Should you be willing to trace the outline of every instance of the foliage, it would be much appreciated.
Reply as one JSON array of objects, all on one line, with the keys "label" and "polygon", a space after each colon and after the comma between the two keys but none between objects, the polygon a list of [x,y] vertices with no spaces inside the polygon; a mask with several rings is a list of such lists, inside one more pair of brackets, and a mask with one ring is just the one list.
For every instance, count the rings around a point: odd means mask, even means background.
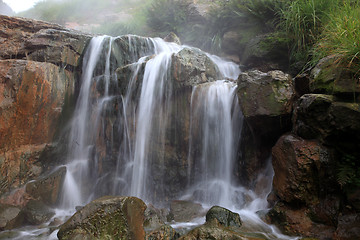
[{"label": "foliage", "polygon": [[147,25],[151,28],[157,31],[162,33],[166,33],[173,32],[177,34],[181,33],[186,27],[189,23],[189,19],[192,11],[190,2],[186,0],[155,0],[147,10],[146,12],[147,20]]},{"label": "foliage", "polygon": [[316,62],[323,57],[331,55],[337,56],[335,63],[339,67],[348,69],[357,75],[359,75],[360,67],[360,26],[360,2],[350,2],[348,1],[340,8],[329,14],[329,20],[313,50],[314,60]]},{"label": "foliage", "polygon": [[351,155],[347,154],[345,154],[342,158],[341,162],[338,165],[337,180],[339,184],[343,187],[349,185],[353,186],[360,187],[360,161],[355,157]]}]

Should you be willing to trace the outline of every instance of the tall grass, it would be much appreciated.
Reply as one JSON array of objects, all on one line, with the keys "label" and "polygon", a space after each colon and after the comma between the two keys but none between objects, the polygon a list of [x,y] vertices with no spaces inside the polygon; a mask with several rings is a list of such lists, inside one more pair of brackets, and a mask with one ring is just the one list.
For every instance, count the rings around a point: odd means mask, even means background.
[{"label": "tall grass", "polygon": [[349,70],[358,75],[360,72],[360,3],[357,1],[344,1],[339,8],[329,13],[329,20],[323,30],[320,38],[316,44],[313,51],[315,61],[326,56],[332,55],[336,56],[336,65]]}]

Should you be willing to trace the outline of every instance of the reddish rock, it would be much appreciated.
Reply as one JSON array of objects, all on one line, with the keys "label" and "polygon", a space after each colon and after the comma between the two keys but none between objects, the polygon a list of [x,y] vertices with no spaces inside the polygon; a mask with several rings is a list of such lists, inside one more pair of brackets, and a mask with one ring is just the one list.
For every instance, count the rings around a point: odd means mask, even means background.
[{"label": "reddish rock", "polygon": [[30,180],[35,178],[41,174],[42,170],[42,165],[38,162],[40,155],[45,148],[47,144],[52,142],[61,115],[62,109],[67,98],[74,94],[75,85],[72,73],[66,70],[60,68],[50,63],[44,63],[21,60],[0,60],[0,160],[0,169],[1,173],[0,182],[0,194],[20,186]]},{"label": "reddish rock", "polygon": [[329,154],[327,149],[321,146],[320,142],[305,140],[293,135],[283,135],[278,141],[272,151],[272,159],[275,175],[273,181],[273,187],[277,195],[284,201],[291,203],[311,203],[317,200],[320,191],[319,182],[321,168],[322,168],[329,163]]}]

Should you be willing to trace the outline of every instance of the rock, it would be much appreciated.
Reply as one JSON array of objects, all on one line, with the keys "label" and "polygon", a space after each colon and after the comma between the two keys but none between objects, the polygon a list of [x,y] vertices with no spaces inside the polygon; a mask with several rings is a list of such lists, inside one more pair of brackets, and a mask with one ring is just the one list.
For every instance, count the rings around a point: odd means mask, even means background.
[{"label": "rock", "polygon": [[275,70],[279,69],[284,71],[288,70],[289,66],[288,49],[288,42],[287,38],[280,33],[272,33],[260,34],[249,40],[244,48],[245,50],[240,58],[241,64],[245,66],[246,69],[258,69],[262,71],[268,71]]},{"label": "rock", "polygon": [[336,232],[335,233],[333,239],[336,240],[351,240],[358,239],[360,235],[360,217],[359,213],[355,214],[350,214],[344,215],[339,217],[339,219]]},{"label": "rock", "polygon": [[149,204],[147,207],[146,211],[145,209],[145,214],[144,225],[145,229],[156,229],[160,227],[165,224],[166,220],[167,220],[166,217],[168,214],[169,213],[164,210],[166,209],[156,209],[153,205]]},{"label": "rock", "polygon": [[254,71],[244,72],[240,74],[238,81],[238,92],[239,100],[243,113],[246,118],[261,116],[276,116],[287,115],[291,113],[294,94],[294,90],[291,76],[280,71],[272,71],[265,73],[255,70]]},{"label": "rock", "polygon": [[220,79],[217,67],[205,53],[197,49],[184,48],[180,51],[172,56],[171,74],[175,88],[184,87],[191,87],[199,84],[216,80]]},{"label": "rock", "polygon": [[23,223],[24,219],[24,218],[21,212],[21,209],[17,207],[9,205],[0,204],[0,231],[4,230],[8,230],[13,229],[19,227]]},{"label": "rock", "polygon": [[335,230],[335,226],[329,226],[319,223],[314,222],[308,217],[309,211],[308,209],[302,207],[300,208],[292,208],[285,204],[280,202],[275,205],[275,207],[269,211],[268,216],[271,219],[271,223],[276,225],[280,230],[286,234],[299,236],[313,238],[321,240],[332,239],[332,236]]},{"label": "rock", "polygon": [[43,202],[34,200],[30,200],[26,206],[23,210],[24,215],[27,222],[33,225],[38,225],[46,222],[50,220],[55,214],[55,212],[44,204]]},{"label": "rock", "polygon": [[179,238],[180,236],[180,234],[175,231],[171,226],[167,225],[164,225],[159,228],[146,235],[146,240],[175,240]]},{"label": "rock", "polygon": [[207,212],[206,217],[206,223],[217,224],[215,225],[219,224],[222,225],[226,227],[241,227],[242,223],[240,217],[238,213],[231,212],[231,211],[222,207],[216,206],[214,206]]},{"label": "rock", "polygon": [[188,201],[179,200],[175,200],[170,203],[170,215],[174,216],[173,217],[173,220],[177,222],[189,222],[193,219],[204,215],[204,210],[201,204]]},{"label": "rock", "polygon": [[41,199],[44,203],[49,205],[51,206],[55,205],[58,201],[59,197],[65,177],[66,173],[66,167],[61,167],[49,175],[39,179],[35,181],[29,182],[26,186],[26,192],[36,199]]},{"label": "rock", "polygon": [[106,239],[139,240],[145,238],[145,233],[143,228],[144,212],[147,206],[140,199],[133,197],[112,197],[106,196],[91,202],[77,212],[66,222],[62,225],[58,233],[58,237],[60,240],[73,239]]},{"label": "rock", "polygon": [[5,204],[15,206],[22,208],[25,206],[32,197],[27,193],[24,187],[20,188],[10,192],[11,193],[4,194],[0,200],[0,204]]},{"label": "rock", "polygon": [[165,35],[164,41],[169,42],[173,42],[179,45],[181,45],[181,42],[179,38],[175,33],[172,32],[170,33],[166,36]]},{"label": "rock", "polygon": [[331,156],[331,152],[316,141],[307,141],[293,135],[285,135],[281,137],[273,148],[272,153],[272,161],[275,174],[273,180],[273,188],[281,200],[288,203],[297,204],[301,203],[310,205],[319,200],[321,192],[329,194],[338,190],[337,185],[331,170],[330,170],[332,162]]},{"label": "rock", "polygon": [[75,91],[75,81],[72,73],[50,63],[44,63],[21,60],[0,60],[0,153],[0,167],[1,171],[0,180],[0,194],[20,186],[28,181],[37,177],[43,172],[42,163],[39,162],[40,155],[46,148],[47,144],[52,142],[60,122],[64,121],[62,113],[62,109],[67,101],[72,97]]},{"label": "rock", "polygon": [[242,154],[241,160],[242,164],[239,170],[242,183],[252,183],[260,171],[266,167],[268,157],[271,153],[271,149],[282,134],[291,130],[292,125],[291,120],[292,107],[295,95],[291,76],[280,71],[272,71],[265,73],[255,70],[241,73],[238,79],[238,87],[237,94],[239,99],[239,103],[244,116],[244,122],[241,134],[241,142],[240,146]]},{"label": "rock", "polygon": [[205,224],[192,230],[188,233],[185,235],[180,237],[179,240],[190,240],[207,239],[224,240],[222,239],[241,240],[245,240],[249,239],[254,240],[259,240],[264,238],[259,238],[252,236],[247,236],[241,233],[236,232],[222,226],[216,226],[209,224]]},{"label": "rock", "polygon": [[339,102],[334,96],[319,94],[305,94],[299,100],[296,109],[295,130],[298,135],[306,139],[320,139],[328,145],[340,147],[349,152],[356,152],[360,145],[360,103]]},{"label": "rock", "polygon": [[319,93],[339,95],[346,95],[351,98],[356,94],[360,93],[360,83],[358,79],[356,79],[350,71],[336,67],[337,55],[333,55],[324,58],[320,60],[318,64],[312,69],[311,73],[310,84],[310,88],[313,93]]},{"label": "rock", "polygon": [[80,63],[80,58],[87,44],[91,38],[91,36],[66,29],[58,25],[29,19],[1,16],[0,19],[0,29],[1,33],[0,42],[4,51],[1,51],[0,55],[0,59],[21,59],[32,60],[42,62],[50,62],[60,66],[70,65],[72,67],[77,67]]}]

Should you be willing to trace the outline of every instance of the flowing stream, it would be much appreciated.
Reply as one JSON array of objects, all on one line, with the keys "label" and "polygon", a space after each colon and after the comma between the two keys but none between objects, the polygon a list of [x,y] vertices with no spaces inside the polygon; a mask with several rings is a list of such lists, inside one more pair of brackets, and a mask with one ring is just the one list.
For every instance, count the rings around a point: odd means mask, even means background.
[{"label": "flowing stream", "polygon": [[[182,92],[176,88],[171,71],[173,56],[188,47],[166,42],[160,39],[142,38],[140,45],[135,36],[127,36],[126,46],[128,51],[126,56],[120,56],[122,49],[117,47],[117,42],[126,40],[101,35],[92,39],[84,56],[80,91],[70,128],[67,158],[67,172],[58,216],[75,212],[75,206],[81,206],[102,195],[129,195],[139,197],[147,203],[157,204],[158,199],[189,199],[201,203],[206,207],[220,205],[240,214],[245,225],[254,232],[259,232],[269,239],[291,239],[280,233],[273,227],[266,224],[257,216],[256,212],[267,208],[266,197],[271,190],[272,174],[271,163],[259,178],[267,182],[259,193],[242,186],[236,175],[240,140],[243,118],[236,95],[236,80],[240,72],[237,65],[212,55],[204,53],[216,66],[219,78],[192,86],[186,98],[181,97],[186,91]],[[122,82],[117,78],[121,66],[127,74],[125,87],[121,88]],[[180,223],[175,223],[174,228],[184,226]],[[178,182],[171,174],[180,178]],[[48,238],[55,238],[56,232]],[[174,159],[169,164],[167,159]]]}]

